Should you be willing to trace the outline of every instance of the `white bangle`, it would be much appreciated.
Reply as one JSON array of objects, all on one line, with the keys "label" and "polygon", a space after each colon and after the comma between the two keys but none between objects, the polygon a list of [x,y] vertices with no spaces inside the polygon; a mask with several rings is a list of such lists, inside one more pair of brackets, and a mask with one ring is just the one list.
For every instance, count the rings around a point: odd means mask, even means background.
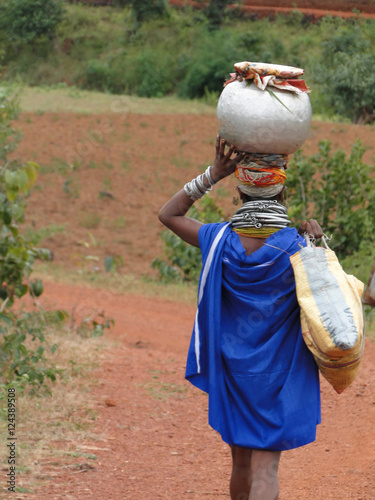
[{"label": "white bangle", "polygon": [[[212,167],[210,165],[203,174],[201,174],[191,181],[184,186],[184,190],[187,195],[192,201],[196,201],[205,195],[208,191],[212,190],[212,186],[216,184],[212,179],[210,171]],[[204,176],[205,176],[210,187],[206,187],[204,183]]]},{"label": "white bangle", "polygon": [[208,166],[205,172],[205,175],[210,186],[211,187],[217,183],[215,182],[214,182],[211,176],[211,170],[212,166]]}]

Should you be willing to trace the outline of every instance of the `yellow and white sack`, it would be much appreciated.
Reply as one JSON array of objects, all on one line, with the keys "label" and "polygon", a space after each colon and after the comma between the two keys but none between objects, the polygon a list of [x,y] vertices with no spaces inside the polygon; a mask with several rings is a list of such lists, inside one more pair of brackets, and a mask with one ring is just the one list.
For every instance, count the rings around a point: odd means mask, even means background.
[{"label": "yellow and white sack", "polygon": [[297,297],[301,310],[302,335],[307,346],[313,354],[322,374],[339,394],[355,379],[363,355],[364,341],[364,320],[361,296],[363,292],[364,284],[355,277],[344,272],[334,252],[329,249],[323,236],[324,248],[314,246],[306,235],[307,246],[290,257],[295,276]]}]

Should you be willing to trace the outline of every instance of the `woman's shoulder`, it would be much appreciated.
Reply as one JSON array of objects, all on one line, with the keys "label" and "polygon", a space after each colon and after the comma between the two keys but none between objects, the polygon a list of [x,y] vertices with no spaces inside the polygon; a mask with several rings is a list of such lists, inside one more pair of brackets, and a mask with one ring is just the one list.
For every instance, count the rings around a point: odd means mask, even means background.
[{"label": "woman's shoulder", "polygon": [[288,227],[280,230],[273,234],[267,241],[267,243],[273,243],[287,250],[296,252],[306,245],[305,239],[299,234],[296,228]]},{"label": "woman's shoulder", "polygon": [[220,232],[228,228],[228,232],[230,229],[230,224],[227,222],[222,222],[218,223],[212,223],[204,224],[200,227],[198,235],[199,239],[199,245],[203,255],[206,251],[212,244],[216,236],[218,236]]}]

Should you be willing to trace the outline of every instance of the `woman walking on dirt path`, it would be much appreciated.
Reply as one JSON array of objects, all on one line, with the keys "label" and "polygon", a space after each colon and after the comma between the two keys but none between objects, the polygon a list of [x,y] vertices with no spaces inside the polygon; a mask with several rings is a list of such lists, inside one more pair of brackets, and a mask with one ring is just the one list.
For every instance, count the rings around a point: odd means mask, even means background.
[{"label": "woman walking on dirt path", "polygon": [[[276,500],[279,489],[277,475],[281,451],[299,447],[315,440],[317,426],[320,422],[320,394],[318,369],[302,338],[294,276],[289,257],[306,244],[295,228],[286,227],[290,224],[285,208],[281,203],[285,176],[282,155],[260,155],[236,154],[233,145],[226,150],[226,142],[217,137],[215,163],[173,196],[159,212],[159,220],[186,242],[201,249],[203,266],[198,291],[198,307],[187,361],[186,378],[197,387],[209,393],[209,423],[231,447],[233,465],[230,483],[231,500]],[[239,185],[238,190],[243,204],[229,223],[204,224],[185,216],[189,208],[215,184],[236,170]],[[318,238],[322,236],[322,230],[315,220],[302,223],[299,233],[307,232]]]}]

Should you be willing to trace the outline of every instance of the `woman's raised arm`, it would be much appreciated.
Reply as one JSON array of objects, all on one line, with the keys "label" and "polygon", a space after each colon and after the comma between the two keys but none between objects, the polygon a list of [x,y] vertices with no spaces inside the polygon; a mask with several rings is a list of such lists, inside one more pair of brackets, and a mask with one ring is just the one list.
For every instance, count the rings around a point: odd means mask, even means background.
[{"label": "woman's raised arm", "polygon": [[243,153],[237,154],[233,159],[232,156],[235,150],[234,146],[230,146],[225,153],[226,141],[217,136],[215,161],[209,172],[203,175],[200,181],[203,185],[199,186],[194,180],[179,191],[161,208],[158,215],[161,222],[183,240],[192,245],[199,247],[198,233],[202,223],[186,216],[185,215],[189,209],[200,195],[199,193],[210,188],[211,186],[234,172],[236,165],[243,157]]}]

